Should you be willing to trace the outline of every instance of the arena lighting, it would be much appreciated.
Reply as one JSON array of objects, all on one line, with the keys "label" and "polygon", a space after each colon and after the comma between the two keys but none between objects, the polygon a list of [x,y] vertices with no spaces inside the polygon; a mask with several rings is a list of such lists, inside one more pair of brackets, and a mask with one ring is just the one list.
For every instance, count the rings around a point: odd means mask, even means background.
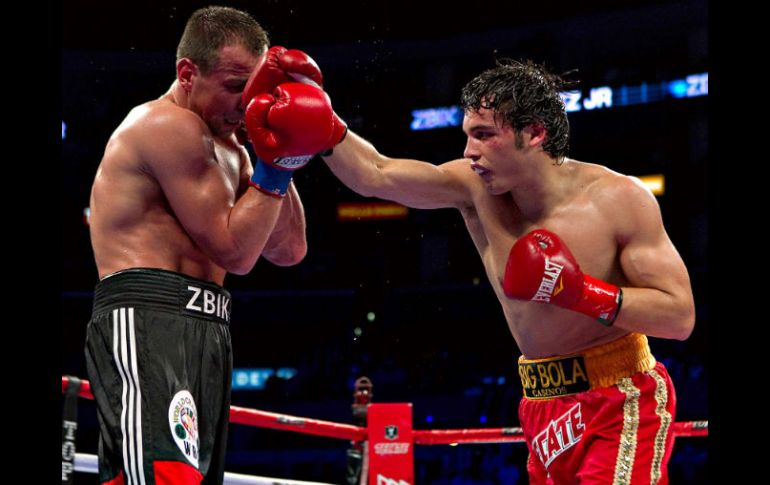
[{"label": "arena lighting", "polygon": [[[612,108],[657,102],[673,98],[677,99],[699,97],[708,95],[708,72],[689,75],[681,79],[651,83],[643,83],[633,86],[610,87],[606,86],[592,87],[585,90],[565,91],[560,93],[567,112],[587,111]],[[411,111],[413,118],[410,124],[411,131],[417,131],[442,128],[454,126],[461,126],[463,117],[462,109],[457,105],[452,106],[420,109]]]},{"label": "arena lighting", "polygon": [[350,202],[348,203],[340,203],[337,207],[337,219],[340,221],[357,221],[370,220],[393,219],[405,219],[408,215],[408,208],[399,204],[388,202]]},{"label": "arena lighting", "polygon": [[297,373],[296,369],[290,368],[281,368],[277,369],[267,368],[238,368],[233,369],[232,380],[232,390],[259,390],[264,389],[266,383],[269,378],[273,376],[287,380],[295,376]]},{"label": "arena lighting", "polygon": [[662,174],[656,174],[652,175],[640,176],[638,178],[652,191],[654,195],[659,196],[664,194],[665,190],[665,176]]},{"label": "arena lighting", "polygon": [[634,86],[622,86],[614,88],[603,86],[589,89],[587,93],[583,91],[570,91],[561,93],[567,112],[574,112],[584,110],[619,107],[657,102],[672,98],[690,98],[708,95],[708,73],[690,74],[682,79],[652,83],[644,83]]},{"label": "arena lighting", "polygon": [[416,131],[453,126],[458,126],[462,125],[463,113],[459,106],[448,106],[450,107],[431,108],[412,111],[413,119],[410,125],[412,131]]},{"label": "arena lighting", "polygon": [[67,126],[65,122],[62,119],[62,139],[63,141],[66,137],[66,130]]}]

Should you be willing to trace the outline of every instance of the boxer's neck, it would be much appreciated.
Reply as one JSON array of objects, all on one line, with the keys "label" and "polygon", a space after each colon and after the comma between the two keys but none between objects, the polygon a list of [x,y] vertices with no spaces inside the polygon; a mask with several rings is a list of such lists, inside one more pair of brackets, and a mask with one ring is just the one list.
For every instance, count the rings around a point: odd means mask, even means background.
[{"label": "boxer's neck", "polygon": [[535,221],[540,220],[573,196],[574,174],[576,167],[574,161],[566,159],[559,166],[551,159],[546,157],[538,160],[531,160],[536,163],[529,164],[517,174],[516,183],[510,190],[511,196],[521,212],[528,220]]}]

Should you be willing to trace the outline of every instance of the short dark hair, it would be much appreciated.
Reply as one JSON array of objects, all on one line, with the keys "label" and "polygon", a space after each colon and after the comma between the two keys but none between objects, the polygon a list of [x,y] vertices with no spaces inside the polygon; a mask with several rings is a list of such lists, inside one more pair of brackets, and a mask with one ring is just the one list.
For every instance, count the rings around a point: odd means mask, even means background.
[{"label": "short dark hair", "polygon": [[542,149],[560,162],[567,154],[569,147],[569,126],[564,103],[560,95],[560,90],[571,87],[576,82],[566,81],[559,76],[548,72],[545,67],[528,60],[521,62],[510,59],[499,59],[494,68],[485,71],[466,84],[461,93],[461,106],[465,112],[486,108],[494,111],[495,119],[501,119],[518,133],[534,123],[542,124],[546,131],[546,138]]},{"label": "short dark hair", "polygon": [[188,20],[177,49],[177,61],[182,58],[188,58],[198,65],[203,74],[207,74],[217,63],[219,50],[225,46],[237,44],[241,44],[253,52],[260,54],[266,50],[269,44],[269,39],[267,34],[257,21],[247,13],[233,8],[220,6],[209,6],[195,11]]}]

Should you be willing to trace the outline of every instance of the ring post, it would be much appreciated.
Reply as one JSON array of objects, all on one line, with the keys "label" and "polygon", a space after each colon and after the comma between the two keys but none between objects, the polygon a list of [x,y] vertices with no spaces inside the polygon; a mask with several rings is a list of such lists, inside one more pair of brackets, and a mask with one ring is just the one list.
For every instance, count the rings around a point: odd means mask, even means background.
[{"label": "ring post", "polygon": [[414,464],[412,416],[412,403],[371,403],[368,408],[368,421],[369,439],[368,444],[369,466],[369,485],[414,485]]}]

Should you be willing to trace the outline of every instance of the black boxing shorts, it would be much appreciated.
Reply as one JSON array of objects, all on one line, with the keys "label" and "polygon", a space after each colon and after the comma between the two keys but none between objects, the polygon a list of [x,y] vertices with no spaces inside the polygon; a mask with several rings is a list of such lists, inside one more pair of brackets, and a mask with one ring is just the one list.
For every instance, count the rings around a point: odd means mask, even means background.
[{"label": "black boxing shorts", "polygon": [[229,328],[231,301],[230,294],[218,285],[166,270],[137,268],[118,272],[106,277],[96,285],[92,317],[88,326],[85,352],[88,376],[95,399],[100,430],[99,445],[99,476],[101,484],[124,485],[222,484],[224,475],[224,464],[229,416],[232,364],[231,338]]}]

